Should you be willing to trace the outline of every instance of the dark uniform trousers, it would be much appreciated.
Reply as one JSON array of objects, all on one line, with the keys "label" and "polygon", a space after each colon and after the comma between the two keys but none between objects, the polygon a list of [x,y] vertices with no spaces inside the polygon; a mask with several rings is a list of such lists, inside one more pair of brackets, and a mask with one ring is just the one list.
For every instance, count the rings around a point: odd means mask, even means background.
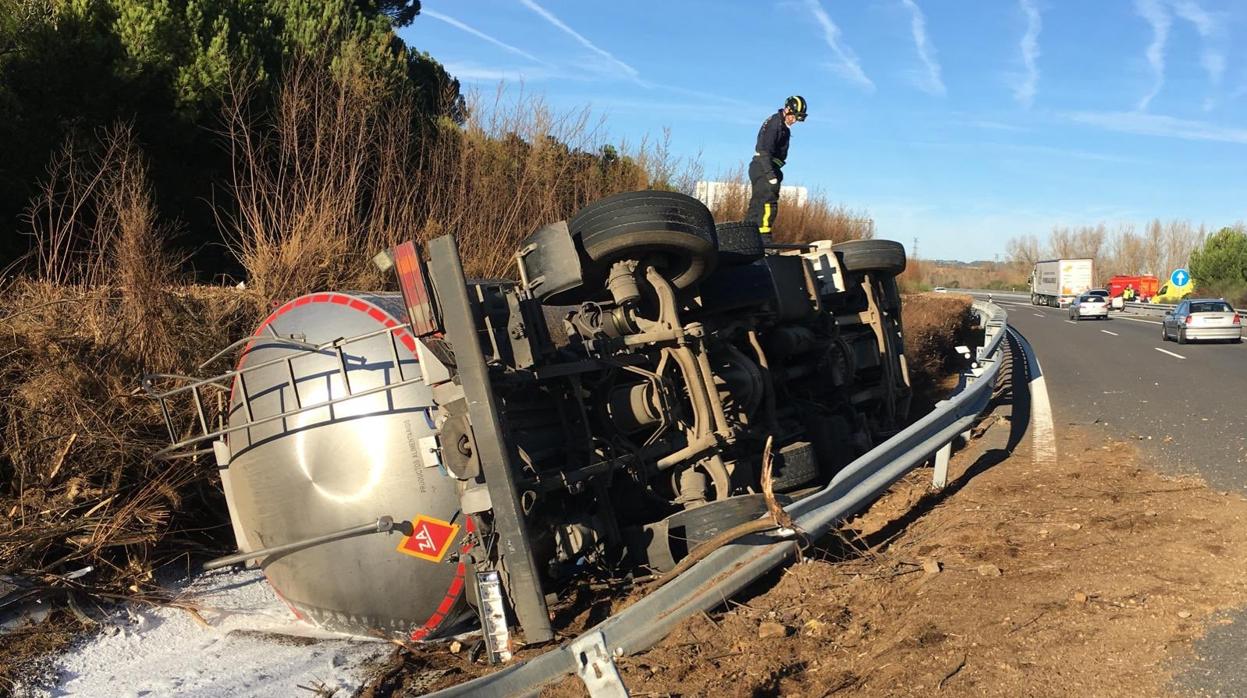
[{"label": "dark uniform trousers", "polygon": [[[752,186],[752,190],[746,220],[758,223],[760,233],[770,234],[777,218],[780,189],[783,179],[782,169],[774,163],[766,163],[763,155],[754,157],[751,162],[748,171]],[[777,180],[775,184],[769,183],[772,173]]]}]

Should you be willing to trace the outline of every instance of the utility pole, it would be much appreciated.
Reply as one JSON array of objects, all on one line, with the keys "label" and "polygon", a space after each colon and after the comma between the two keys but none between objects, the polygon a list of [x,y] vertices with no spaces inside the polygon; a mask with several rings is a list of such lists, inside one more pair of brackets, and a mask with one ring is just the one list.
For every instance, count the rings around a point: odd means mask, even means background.
[{"label": "utility pole", "polygon": [[918,250],[918,239],[915,235],[913,242],[913,251],[911,256],[916,259],[919,259]]}]

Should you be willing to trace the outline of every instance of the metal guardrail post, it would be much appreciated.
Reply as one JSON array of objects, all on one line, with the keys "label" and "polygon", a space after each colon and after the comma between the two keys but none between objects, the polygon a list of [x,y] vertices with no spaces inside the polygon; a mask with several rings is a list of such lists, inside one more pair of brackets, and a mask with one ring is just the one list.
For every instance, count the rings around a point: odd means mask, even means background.
[{"label": "metal guardrail post", "polygon": [[952,443],[951,441],[942,445],[936,454],[935,459],[932,486],[937,489],[942,489],[947,486],[948,474],[948,468],[951,456]]},{"label": "metal guardrail post", "polygon": [[571,642],[569,649],[578,662],[577,673],[587,689],[591,698],[629,698],[629,693],[618,672],[601,632],[590,632]]}]

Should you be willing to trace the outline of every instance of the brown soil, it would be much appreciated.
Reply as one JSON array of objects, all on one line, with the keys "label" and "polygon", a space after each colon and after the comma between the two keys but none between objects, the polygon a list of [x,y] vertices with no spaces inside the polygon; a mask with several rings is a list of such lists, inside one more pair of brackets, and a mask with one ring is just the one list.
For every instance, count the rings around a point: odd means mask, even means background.
[{"label": "brown soil", "polygon": [[[1170,693],[1169,679],[1192,655],[1191,641],[1203,634],[1215,611],[1244,604],[1247,589],[1241,572],[1247,562],[1247,503],[1240,496],[1212,492],[1196,480],[1166,476],[1140,467],[1134,447],[1072,430],[1063,434],[1060,462],[1052,469],[1037,470],[1025,445],[1004,461],[993,447],[1008,423],[1003,421],[954,459],[950,476],[957,478],[942,495],[928,492],[929,470],[917,470],[842,531],[840,543],[809,552],[805,563],[787,568],[768,590],[730,604],[730,610],[693,617],[653,650],[618,662],[632,695],[926,695],[938,689],[949,695],[1055,695],[1152,696]],[[578,681],[570,679],[546,691],[551,695],[584,695]]]}]

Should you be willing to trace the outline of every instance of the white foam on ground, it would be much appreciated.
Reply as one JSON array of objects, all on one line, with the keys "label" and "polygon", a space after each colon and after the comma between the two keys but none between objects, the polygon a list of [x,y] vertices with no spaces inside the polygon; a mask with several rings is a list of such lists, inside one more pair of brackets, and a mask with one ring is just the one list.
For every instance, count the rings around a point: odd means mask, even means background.
[{"label": "white foam on ground", "polygon": [[258,570],[209,572],[190,580],[180,590],[180,599],[194,605],[208,625],[201,625],[184,608],[123,606],[105,620],[103,630],[73,648],[57,661],[59,679],[56,687],[26,687],[31,694],[49,696],[277,696],[314,695],[299,687],[323,687],[349,696],[362,684],[368,663],[388,655],[392,648],[388,643],[325,632],[301,621],[279,600]]}]

